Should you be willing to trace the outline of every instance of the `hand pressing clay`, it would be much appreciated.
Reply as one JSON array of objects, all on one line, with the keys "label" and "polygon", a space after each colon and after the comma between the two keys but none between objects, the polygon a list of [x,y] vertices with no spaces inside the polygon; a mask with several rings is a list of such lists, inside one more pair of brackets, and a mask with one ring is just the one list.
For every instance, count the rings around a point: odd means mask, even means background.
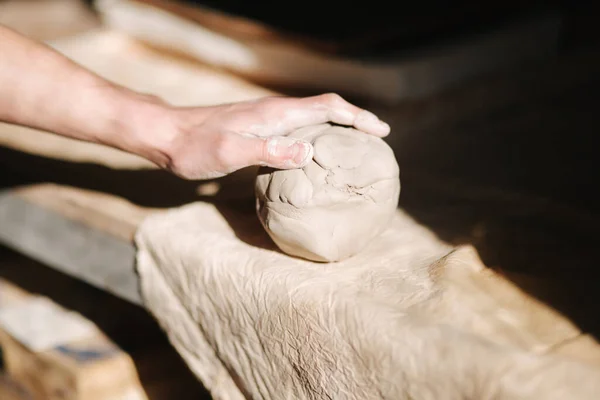
[{"label": "hand pressing clay", "polygon": [[315,261],[328,262],[343,260],[358,253],[387,228],[397,207],[400,191],[399,168],[392,149],[381,139],[350,128],[324,124],[301,129],[288,136],[312,142],[314,150],[313,160],[302,169],[284,170],[260,169],[256,181],[257,212],[262,225],[279,248],[287,254]]}]

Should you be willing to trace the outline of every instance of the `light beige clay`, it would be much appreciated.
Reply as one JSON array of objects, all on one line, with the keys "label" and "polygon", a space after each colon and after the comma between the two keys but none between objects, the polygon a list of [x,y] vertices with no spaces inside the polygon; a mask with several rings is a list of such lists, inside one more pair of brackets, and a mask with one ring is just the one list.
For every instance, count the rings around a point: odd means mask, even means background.
[{"label": "light beige clay", "polygon": [[[554,353],[565,343],[573,343],[580,331],[569,321],[486,268],[472,246],[451,247],[399,209],[393,214],[389,228],[358,255],[337,263],[317,264],[272,251],[266,237],[257,233],[256,215],[205,203],[196,203],[147,217],[136,234],[137,264],[145,306],[158,320],[176,349],[216,400],[391,400],[598,400],[600,391],[600,369]],[[591,357],[599,360],[597,342],[584,347]]]},{"label": "light beige clay", "polygon": [[388,227],[397,207],[400,191],[399,168],[392,149],[381,139],[350,128],[324,124],[300,129],[289,136],[313,143],[314,159],[302,169],[284,170],[260,169],[256,181],[257,212],[262,225],[280,249],[291,255],[315,261],[328,262],[337,261],[350,257],[364,249],[372,239],[381,233]]}]

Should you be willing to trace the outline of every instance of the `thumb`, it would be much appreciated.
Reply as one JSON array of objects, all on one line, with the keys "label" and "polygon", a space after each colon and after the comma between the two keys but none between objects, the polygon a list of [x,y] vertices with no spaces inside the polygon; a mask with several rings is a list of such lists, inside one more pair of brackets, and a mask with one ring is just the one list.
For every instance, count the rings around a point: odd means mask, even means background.
[{"label": "thumb", "polygon": [[313,146],[308,142],[302,140],[281,136],[274,136],[270,137],[244,137],[248,141],[243,149],[249,165],[260,165],[280,169],[288,169],[301,168],[308,164],[312,159],[313,155]]}]

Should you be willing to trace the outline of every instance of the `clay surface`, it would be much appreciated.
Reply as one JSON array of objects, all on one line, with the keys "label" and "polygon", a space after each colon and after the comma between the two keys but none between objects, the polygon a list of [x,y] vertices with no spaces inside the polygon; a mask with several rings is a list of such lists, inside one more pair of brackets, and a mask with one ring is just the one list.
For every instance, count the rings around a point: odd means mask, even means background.
[{"label": "clay surface", "polygon": [[311,142],[314,148],[314,159],[302,169],[286,170],[260,169],[256,181],[257,213],[263,226],[278,247],[287,254],[315,261],[329,262],[342,260],[358,253],[387,228],[397,207],[400,191],[399,168],[392,150],[383,140],[351,128],[324,124],[300,129],[289,136]]},{"label": "clay surface", "polygon": [[[137,231],[138,267],[144,304],[165,330],[174,346],[216,400],[279,399],[400,400],[532,400],[597,399],[600,392],[600,370],[592,365],[556,354],[554,350],[581,337],[579,329],[553,311],[541,305],[485,268],[472,247],[449,247],[401,211],[395,211],[388,229],[357,255],[337,263],[314,263],[277,252],[251,210],[240,211],[198,202],[148,217]],[[598,354],[598,346],[595,342],[579,350]]]}]

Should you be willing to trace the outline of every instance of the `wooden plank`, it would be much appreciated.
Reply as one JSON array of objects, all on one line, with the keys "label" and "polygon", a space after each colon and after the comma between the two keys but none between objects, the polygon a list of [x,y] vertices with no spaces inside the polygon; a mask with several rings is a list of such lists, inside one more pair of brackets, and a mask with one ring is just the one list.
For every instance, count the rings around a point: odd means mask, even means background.
[{"label": "wooden plank", "polygon": [[326,42],[312,39],[303,35],[291,34],[271,27],[259,22],[244,17],[227,14],[199,6],[192,6],[182,2],[158,0],[143,0],[139,3],[145,3],[172,13],[200,24],[221,34],[225,33],[237,39],[244,38],[252,40],[269,41],[273,43],[298,46],[332,52],[339,48],[339,43]]},{"label": "wooden plank", "polygon": [[[84,221],[80,221],[38,206],[9,191],[4,191],[0,196],[0,242],[60,271],[89,283],[134,303],[141,304],[135,270],[135,250],[130,241],[123,240],[89,226]],[[62,210],[69,210],[71,206],[67,202]]]},{"label": "wooden plank", "polygon": [[[79,314],[92,323],[114,344],[132,359],[141,385],[149,400],[197,400],[210,398],[204,389],[171,345],[152,317],[142,308],[52,269],[45,265],[34,261],[0,245],[0,278],[31,296],[46,298],[59,305],[64,309]],[[71,346],[60,354],[81,360],[83,355],[94,356],[93,352],[83,354],[76,351],[77,347]],[[86,374],[96,373],[96,371],[80,371]],[[91,360],[85,365],[92,365]],[[125,400],[126,396],[118,399]]]},{"label": "wooden plank", "polygon": [[459,41],[398,54],[386,54],[385,57],[356,59],[329,55],[284,43],[236,38],[217,32],[174,14],[134,0],[102,1],[96,3],[105,24],[163,50],[177,53],[204,63],[229,70],[258,82],[293,89],[312,91],[336,91],[343,95],[357,97],[389,104],[421,98],[443,91],[476,77],[535,60],[544,60],[557,51],[560,17],[554,12],[514,22],[496,30]]},{"label": "wooden plank", "polygon": [[146,400],[147,396],[140,384],[135,367],[130,357],[111,341],[90,321],[59,306],[47,298],[30,294],[5,280],[0,280],[0,343],[3,352],[5,369],[10,376],[30,391],[35,398],[52,400],[65,399],[75,400],[128,399]]},{"label": "wooden plank", "polygon": [[44,208],[58,213],[70,219],[78,221],[95,230],[109,235],[126,242],[131,242],[138,225],[152,210],[137,206],[124,199],[104,193],[78,188],[71,188],[55,184],[38,184],[38,185],[19,187],[12,192],[30,203],[39,205]]},{"label": "wooden plank", "polygon": [[[428,39],[434,41],[447,40],[449,36],[458,37],[498,25],[500,21],[532,13],[532,7],[512,0],[508,2],[488,2],[485,7],[474,8],[472,4],[457,4],[444,11],[433,14],[423,14],[409,7],[408,13],[399,15],[396,7],[390,8],[389,4],[376,3],[356,7],[343,13],[343,18],[333,18],[329,15],[325,18],[321,15],[308,15],[316,4],[312,3],[285,9],[287,13],[299,13],[294,20],[285,17],[285,13],[281,7],[273,4],[256,4],[250,12],[244,13],[235,1],[223,4],[189,0],[136,0],[195,22],[219,34],[224,34],[234,39],[242,39],[250,41],[267,41],[274,44],[339,55],[388,53],[421,44]],[[332,9],[346,6],[343,2],[327,5]],[[299,24],[297,18],[301,18],[303,22]],[[394,15],[390,15],[390,10],[394,10]],[[348,11],[354,14],[348,17]],[[360,15],[360,22],[355,21]],[[465,13],[467,7],[469,12]]]},{"label": "wooden plank", "polygon": [[[255,5],[250,13],[253,17],[243,13],[239,6],[241,2],[227,2],[223,4],[189,0],[166,1],[162,0],[136,0],[142,3],[149,4],[195,22],[220,34],[225,34],[236,39],[242,38],[253,41],[266,41],[330,53],[373,53],[374,49],[386,51],[399,49],[411,42],[422,42],[424,38],[439,38],[441,32],[456,36],[465,34],[465,30],[475,31],[482,26],[497,24],[499,20],[531,11],[530,7],[514,1],[505,2],[488,2],[484,8],[475,8],[470,4],[458,4],[440,13],[425,15],[410,7],[407,14],[398,15],[397,9],[381,2],[356,7],[343,13],[343,18],[333,18],[329,15],[325,18],[321,15],[313,15],[310,23],[309,11],[315,8],[315,2],[285,8],[287,12],[297,13],[303,24],[286,18],[282,8],[272,3]],[[346,6],[343,2],[328,4],[330,10]],[[361,16],[361,22],[357,23],[357,16]],[[390,16],[390,10],[394,10],[395,15]],[[322,25],[327,20],[327,29]],[[469,8],[469,13],[465,13],[465,8]]]},{"label": "wooden plank", "polygon": [[31,395],[23,386],[16,382],[12,379],[4,372],[0,371],[0,399],[5,400],[33,400]]}]

